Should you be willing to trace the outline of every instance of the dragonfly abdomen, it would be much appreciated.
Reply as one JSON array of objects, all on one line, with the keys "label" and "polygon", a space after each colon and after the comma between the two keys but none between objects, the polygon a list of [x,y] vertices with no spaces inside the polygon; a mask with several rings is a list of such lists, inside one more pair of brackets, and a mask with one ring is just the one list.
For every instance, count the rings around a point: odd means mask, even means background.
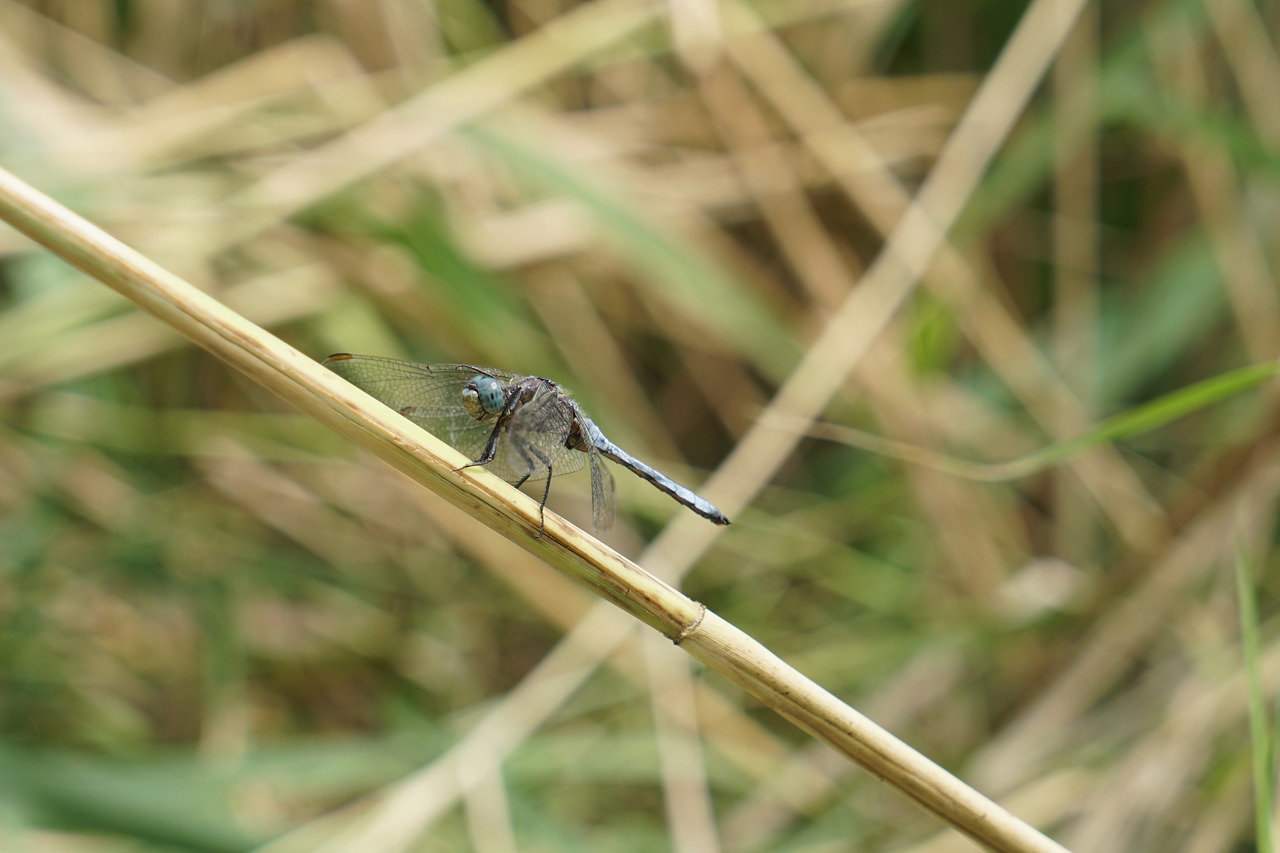
[{"label": "dragonfly abdomen", "polygon": [[600,430],[592,422],[588,429],[592,442],[599,453],[644,479],[683,505],[716,524],[727,525],[731,523],[727,516],[717,507],[688,488],[678,483],[659,471],[632,456],[607,439]]}]

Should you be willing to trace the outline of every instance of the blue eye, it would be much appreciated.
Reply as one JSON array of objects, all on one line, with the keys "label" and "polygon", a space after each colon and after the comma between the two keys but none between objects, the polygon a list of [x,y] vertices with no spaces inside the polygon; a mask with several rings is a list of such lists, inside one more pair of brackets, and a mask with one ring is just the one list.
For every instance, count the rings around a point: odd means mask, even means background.
[{"label": "blue eye", "polygon": [[504,403],[502,384],[494,377],[478,375],[469,380],[462,393],[464,403],[473,416],[479,418],[486,414],[496,414],[502,410]]}]

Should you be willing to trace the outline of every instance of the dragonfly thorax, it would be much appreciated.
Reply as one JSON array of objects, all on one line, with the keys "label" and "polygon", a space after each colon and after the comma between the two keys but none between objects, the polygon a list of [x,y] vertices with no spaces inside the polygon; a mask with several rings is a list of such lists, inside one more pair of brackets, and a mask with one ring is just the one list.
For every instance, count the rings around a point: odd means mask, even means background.
[{"label": "dragonfly thorax", "polygon": [[461,392],[462,405],[475,420],[482,420],[501,411],[504,405],[504,395],[501,383],[493,376],[477,375],[469,380]]}]

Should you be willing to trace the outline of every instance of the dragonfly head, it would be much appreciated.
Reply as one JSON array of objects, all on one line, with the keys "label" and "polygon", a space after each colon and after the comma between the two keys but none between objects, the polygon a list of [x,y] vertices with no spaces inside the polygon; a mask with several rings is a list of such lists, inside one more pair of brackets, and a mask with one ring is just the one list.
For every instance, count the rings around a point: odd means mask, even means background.
[{"label": "dragonfly head", "polygon": [[476,375],[469,380],[461,392],[462,403],[472,417],[477,420],[482,420],[486,417],[500,412],[504,404],[503,388],[500,382],[492,376]]}]

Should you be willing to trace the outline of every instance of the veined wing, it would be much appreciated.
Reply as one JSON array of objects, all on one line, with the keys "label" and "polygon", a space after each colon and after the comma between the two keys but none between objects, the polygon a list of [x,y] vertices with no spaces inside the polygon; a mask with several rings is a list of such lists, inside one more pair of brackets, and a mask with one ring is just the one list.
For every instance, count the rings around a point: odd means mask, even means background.
[{"label": "veined wing", "polygon": [[476,420],[463,405],[462,392],[468,381],[478,374],[492,375],[505,385],[519,378],[517,374],[492,368],[459,364],[422,364],[395,359],[343,353],[329,357],[322,363],[337,374],[411,420],[472,459],[479,456],[494,427],[494,419]]},{"label": "veined wing", "polygon": [[605,465],[603,455],[591,447],[587,454],[590,458],[590,470],[592,494],[593,526],[596,532],[603,533],[611,528],[615,519],[615,480]]}]

